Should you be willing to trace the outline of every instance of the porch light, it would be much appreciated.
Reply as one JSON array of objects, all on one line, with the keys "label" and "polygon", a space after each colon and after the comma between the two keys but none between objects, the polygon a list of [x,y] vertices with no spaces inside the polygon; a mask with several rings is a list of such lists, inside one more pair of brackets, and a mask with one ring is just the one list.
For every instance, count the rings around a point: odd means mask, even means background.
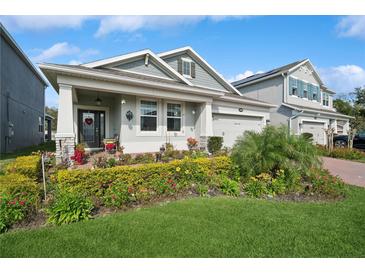
[{"label": "porch light", "polygon": [[121,102],[122,105],[126,104],[126,100],[124,99],[122,99]]},{"label": "porch light", "polygon": [[101,105],[102,101],[99,97],[98,95],[95,101],[96,105],[99,106]]},{"label": "porch light", "polygon": [[192,114],[195,115],[196,111],[194,110],[192,110]]}]

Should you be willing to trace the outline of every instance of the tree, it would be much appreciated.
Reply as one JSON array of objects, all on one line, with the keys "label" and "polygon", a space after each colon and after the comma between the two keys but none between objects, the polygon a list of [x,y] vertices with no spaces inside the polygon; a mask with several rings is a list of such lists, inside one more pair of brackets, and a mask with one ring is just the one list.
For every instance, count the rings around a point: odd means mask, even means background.
[{"label": "tree", "polygon": [[52,120],[51,129],[55,131],[57,130],[57,123],[58,109],[55,107],[47,107],[46,105],[45,110],[46,114],[47,114],[53,117],[54,119]]},{"label": "tree", "polygon": [[360,88],[355,88],[354,92],[349,95],[351,96],[336,99],[333,103],[335,108],[341,113],[355,117],[352,119],[350,119],[350,130],[348,136],[348,147],[352,147],[354,137],[358,131],[365,130],[365,87],[358,87]]}]

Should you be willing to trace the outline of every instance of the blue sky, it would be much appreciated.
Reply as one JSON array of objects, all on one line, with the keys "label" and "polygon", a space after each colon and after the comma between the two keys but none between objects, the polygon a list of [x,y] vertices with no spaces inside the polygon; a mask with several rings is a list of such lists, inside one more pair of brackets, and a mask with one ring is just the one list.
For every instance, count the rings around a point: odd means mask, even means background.
[{"label": "blue sky", "polygon": [[[78,64],[147,48],[159,52],[188,45],[192,47],[225,77],[230,80],[238,79],[260,71],[265,71],[300,59],[309,58],[317,68],[325,83],[339,94],[348,93],[355,87],[365,85],[365,17],[357,16],[340,17],[334,16],[246,16],[239,17],[221,16],[210,17],[204,16],[97,16],[93,17],[81,16],[1,16],[0,20],[5,26],[28,56],[36,63],[44,62],[68,64]],[[57,93],[48,87],[46,95],[46,105],[57,106]]]}]

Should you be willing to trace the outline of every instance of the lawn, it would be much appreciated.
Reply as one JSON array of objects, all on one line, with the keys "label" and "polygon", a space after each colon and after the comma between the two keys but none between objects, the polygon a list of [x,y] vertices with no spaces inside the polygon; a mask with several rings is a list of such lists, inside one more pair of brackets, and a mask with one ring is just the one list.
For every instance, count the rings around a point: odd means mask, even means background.
[{"label": "lawn", "polygon": [[157,205],[147,208],[111,215],[82,223],[24,231],[14,231],[0,235],[0,257],[7,257],[365,257],[365,188],[349,187],[349,193],[346,201],[326,203],[283,202],[242,198],[217,197],[213,198],[194,198]]}]

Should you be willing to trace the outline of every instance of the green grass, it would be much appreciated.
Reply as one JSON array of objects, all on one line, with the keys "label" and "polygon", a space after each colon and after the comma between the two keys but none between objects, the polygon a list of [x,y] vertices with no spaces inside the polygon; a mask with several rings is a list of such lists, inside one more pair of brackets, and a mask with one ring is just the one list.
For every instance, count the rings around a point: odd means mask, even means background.
[{"label": "green grass", "polygon": [[349,194],[346,200],[333,203],[299,203],[224,197],[208,198],[194,198],[112,215],[76,224],[38,229],[8,232],[0,236],[0,257],[7,257],[365,257],[365,188],[349,187]]}]

